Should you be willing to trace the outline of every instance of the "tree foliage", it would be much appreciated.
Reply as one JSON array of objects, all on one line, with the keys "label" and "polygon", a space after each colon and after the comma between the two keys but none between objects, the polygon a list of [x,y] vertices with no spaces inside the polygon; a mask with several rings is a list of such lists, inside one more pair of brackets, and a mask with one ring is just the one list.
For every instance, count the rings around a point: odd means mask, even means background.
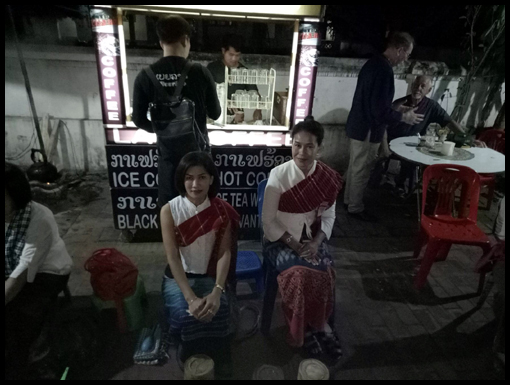
[{"label": "tree foliage", "polygon": [[479,123],[484,125],[494,105],[497,97],[505,80],[505,5],[492,5],[488,6],[478,5],[468,5],[466,8],[465,25],[467,29],[465,45],[469,54],[468,68],[466,76],[459,85],[457,101],[451,117],[459,122],[469,107],[468,105],[471,86],[476,79],[482,78],[490,85]]}]

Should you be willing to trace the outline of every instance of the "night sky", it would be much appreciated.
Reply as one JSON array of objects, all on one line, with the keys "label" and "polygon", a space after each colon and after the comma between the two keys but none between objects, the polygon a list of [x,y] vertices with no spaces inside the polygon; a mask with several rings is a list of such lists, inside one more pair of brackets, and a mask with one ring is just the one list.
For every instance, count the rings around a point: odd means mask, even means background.
[{"label": "night sky", "polygon": [[[412,5],[327,5],[325,20],[331,21],[337,35],[331,50],[321,50],[321,55],[344,57],[369,57],[374,54],[383,51],[386,34],[392,31],[408,31],[417,41],[412,58],[420,60],[447,60],[460,63],[466,61],[463,53],[467,29],[465,21],[459,18],[466,15],[466,5]],[[21,17],[32,16],[60,18],[67,17],[83,17],[84,9],[86,15],[86,7],[77,5],[36,5],[29,7],[12,4],[18,31],[23,39],[24,26]],[[287,42],[277,41],[262,44],[267,37],[267,23],[254,23],[252,41],[247,41],[245,53],[258,53],[263,52],[267,54],[288,55],[290,47]],[[212,52],[218,49],[208,42],[205,36],[203,45],[195,44],[195,48],[201,51]],[[291,34],[286,30],[278,30],[276,41]],[[346,50],[340,49],[340,45],[345,42],[351,45]],[[447,55],[446,59],[443,49],[460,52]],[[11,23],[6,15],[6,37]],[[155,48],[159,50],[159,44],[153,44]]]},{"label": "night sky", "polygon": [[466,32],[464,21],[459,18],[466,14],[465,5],[412,5],[327,5],[326,17],[332,21],[337,30],[337,38],[363,43],[377,44],[382,45],[386,31],[403,31],[408,32],[416,39],[417,45],[450,48],[458,48]]}]

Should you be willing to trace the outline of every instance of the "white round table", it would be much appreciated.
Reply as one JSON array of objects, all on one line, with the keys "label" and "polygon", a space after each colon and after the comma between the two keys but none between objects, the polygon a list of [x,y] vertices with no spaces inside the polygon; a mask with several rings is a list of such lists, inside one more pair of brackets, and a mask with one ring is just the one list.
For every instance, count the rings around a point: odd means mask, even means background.
[{"label": "white round table", "polygon": [[[442,164],[461,165],[469,167],[478,173],[483,173],[492,174],[505,172],[505,156],[497,151],[487,148],[470,148],[465,150],[475,154],[473,159],[462,161],[458,161],[443,159],[422,153],[418,150],[416,146],[407,145],[406,143],[413,143],[418,144],[420,140],[416,135],[409,137],[403,137],[392,140],[389,145],[392,152],[398,156],[415,164],[429,166],[435,164]],[[418,222],[421,222],[420,196],[418,188],[417,191]],[[420,185],[422,167],[416,168],[416,178]]]},{"label": "white round table", "polygon": [[443,159],[422,153],[414,146],[409,146],[405,143],[419,143],[419,138],[416,136],[396,138],[390,142],[390,148],[393,153],[402,158],[414,163],[427,166],[435,164],[444,164],[461,165],[469,167],[478,173],[501,173],[505,172],[505,155],[488,148],[470,148],[465,150],[475,154],[473,159],[462,161],[456,161]]}]

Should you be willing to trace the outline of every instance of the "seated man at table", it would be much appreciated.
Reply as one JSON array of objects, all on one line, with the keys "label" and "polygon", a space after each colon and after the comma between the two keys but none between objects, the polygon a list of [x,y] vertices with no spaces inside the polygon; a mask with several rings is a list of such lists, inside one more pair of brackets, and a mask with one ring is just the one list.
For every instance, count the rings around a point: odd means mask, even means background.
[{"label": "seated man at table", "polygon": [[[435,123],[459,133],[464,133],[464,130],[456,121],[452,120],[448,113],[435,101],[426,96],[432,91],[432,80],[429,76],[419,75],[414,81],[411,87],[411,94],[405,97],[398,99],[393,102],[393,108],[404,112],[410,109],[417,108],[416,113],[425,115],[423,121],[415,125],[411,125],[401,122],[388,126],[386,134],[381,146],[381,158],[388,158],[391,154],[388,143],[395,138],[420,135],[425,135],[429,125]],[[415,166],[402,160],[401,165],[400,173],[395,180],[396,188],[400,195],[405,194],[405,183],[408,178],[411,186],[415,170]],[[409,193],[411,193],[411,188],[409,188]]]}]

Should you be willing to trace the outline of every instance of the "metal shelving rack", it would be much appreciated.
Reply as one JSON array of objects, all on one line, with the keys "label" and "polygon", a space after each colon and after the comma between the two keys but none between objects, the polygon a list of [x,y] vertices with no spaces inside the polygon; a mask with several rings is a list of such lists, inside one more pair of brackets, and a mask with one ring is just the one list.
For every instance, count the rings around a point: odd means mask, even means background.
[{"label": "metal shelving rack", "polygon": [[[227,108],[260,109],[269,111],[269,125],[271,125],[273,120],[273,112],[276,75],[276,70],[272,68],[268,70],[267,81],[266,83],[259,75],[261,70],[257,70],[258,74],[256,77],[252,75],[252,70],[248,70],[248,75],[245,83],[242,78],[241,81],[230,74],[229,73],[229,68],[225,65],[225,80],[226,78],[223,105]],[[264,95],[259,91],[261,98],[256,103],[253,101],[235,101],[228,98],[232,96],[228,94],[228,84],[241,84],[248,85],[267,86],[267,101],[264,101]],[[223,124],[227,124],[227,114],[223,113]]]}]

